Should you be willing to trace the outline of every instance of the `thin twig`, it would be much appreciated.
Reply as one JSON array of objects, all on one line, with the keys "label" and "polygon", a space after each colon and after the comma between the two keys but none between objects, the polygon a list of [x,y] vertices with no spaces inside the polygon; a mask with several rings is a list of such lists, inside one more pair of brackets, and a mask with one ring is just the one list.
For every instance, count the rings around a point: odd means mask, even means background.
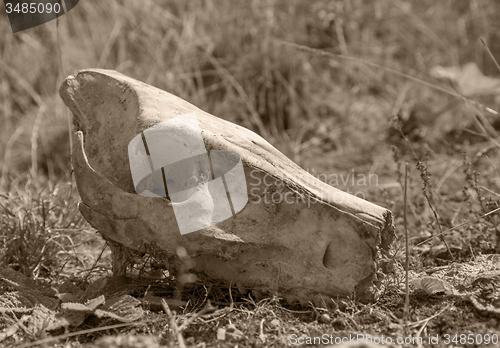
[{"label": "thin twig", "polygon": [[17,346],[13,348],[27,348],[48,343],[55,341],[85,334],[88,334],[100,331],[108,330],[122,327],[139,325],[148,323],[156,320],[157,319],[152,319],[144,321],[125,323],[111,325],[84,330],[69,333],[57,336],[49,337]]},{"label": "thin twig", "polygon": [[207,303],[203,309],[198,312],[197,312],[192,316],[183,322],[184,323],[180,326],[178,328],[179,331],[183,331],[185,329],[198,318],[204,315],[209,312],[217,310],[216,309],[216,307],[212,306],[210,300],[208,300]]},{"label": "thin twig", "polygon": [[405,175],[404,198],[404,224],[406,249],[405,262],[405,268],[406,266],[405,273],[406,278],[405,285],[405,306],[404,310],[406,323],[408,322],[409,314],[409,240],[407,224],[407,198],[408,176],[409,165],[406,161],[405,166]]},{"label": "thin twig", "polygon": [[340,54],[336,54],[318,49],[316,49],[306,46],[282,40],[277,40],[278,43],[285,45],[304,51],[322,56],[327,56],[331,58],[355,61],[373,67],[378,68],[403,78],[411,80],[427,87],[449,95],[461,100],[470,102],[483,108],[494,115],[500,115],[499,112],[489,107],[455,92],[428,82],[422,79],[402,72],[388,67],[359,58]]},{"label": "thin twig", "polygon": [[[421,161],[417,161],[417,167],[420,171],[423,184],[422,192],[427,201],[428,205],[433,213],[439,231],[438,235],[439,235],[447,250],[450,256],[453,261],[455,260],[454,256],[446,240],[443,235],[443,231],[441,225],[439,221],[439,215],[436,207],[434,207],[432,195],[432,189],[429,184],[430,174],[427,169],[427,165]],[[429,187],[430,194],[427,193],[427,187]]]},{"label": "thin twig", "polygon": [[451,228],[444,231],[438,234],[434,235],[419,243],[414,246],[419,246],[426,243],[434,238],[445,234],[465,225],[475,222],[479,221],[479,220],[496,212],[500,210],[500,208],[497,208],[475,219],[467,221]]},{"label": "thin twig", "polygon": [[418,321],[411,324],[410,327],[416,327],[421,324],[424,323],[426,323],[442,314],[444,312],[451,306],[449,305],[437,313],[429,317]]},{"label": "thin twig", "polygon": [[[420,321],[413,324],[411,325],[413,326],[417,326],[421,323],[423,323],[419,330],[417,332],[415,336],[416,338],[421,337],[421,335],[423,331],[431,319],[435,318],[440,315],[450,307],[449,305],[442,310],[436,314],[430,317]],[[418,340],[418,348],[423,347],[423,346],[420,340]]]},{"label": "thin twig", "polygon": [[481,36],[480,35],[480,39],[486,50],[489,55],[499,71],[500,71],[500,66],[496,59],[489,48],[487,44],[485,39]]},{"label": "thin twig", "polygon": [[173,333],[177,338],[178,343],[180,348],[186,348],[186,347],[181,331],[179,330],[175,320],[175,315],[172,313],[166,300],[162,298],[161,300],[161,304],[170,322],[170,326]]},{"label": "thin twig", "polygon": [[[199,320],[205,324],[209,323],[213,321],[219,320],[233,311],[238,311],[243,312],[242,310],[238,310],[230,307],[226,307],[221,309],[215,311],[215,312],[207,314],[204,314],[203,317],[204,318],[200,317],[197,319]],[[211,318],[207,320],[205,320],[207,318]]]},{"label": "thin twig", "polygon": [[215,311],[217,307],[213,307],[209,299],[204,307],[204,308],[190,317],[184,320],[183,325],[177,325],[175,318],[175,314],[173,314],[169,307],[168,302],[162,298],[161,300],[161,304],[170,321],[171,328],[174,334],[177,338],[179,345],[179,347],[184,348],[186,347],[182,333],[185,329],[197,319],[203,316],[207,313],[211,311]]},{"label": "thin twig", "polygon": [[85,282],[88,278],[94,269],[101,257],[102,257],[103,253],[107,247],[108,246],[108,242],[106,241],[104,246],[96,260],[94,262],[92,266],[87,274],[84,278],[83,281]]}]

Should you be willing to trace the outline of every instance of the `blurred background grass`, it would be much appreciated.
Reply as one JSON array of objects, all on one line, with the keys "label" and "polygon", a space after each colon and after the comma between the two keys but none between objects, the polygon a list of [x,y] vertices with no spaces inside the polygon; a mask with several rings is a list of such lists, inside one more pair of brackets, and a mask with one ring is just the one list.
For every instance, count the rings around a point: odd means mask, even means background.
[{"label": "blurred background grass", "polygon": [[[394,210],[397,217],[401,209],[401,191],[398,182],[402,161],[414,160],[406,142],[391,130],[391,118],[398,116],[406,121],[404,130],[416,152],[427,161],[437,188],[437,204],[443,204],[442,218],[452,224],[460,211],[447,205],[447,197],[460,196],[467,183],[463,168],[464,158],[472,158],[492,141],[491,136],[464,131],[472,126],[471,111],[463,102],[377,68],[354,61],[323,57],[294,49],[279,42],[284,40],[339,54],[356,57],[410,74],[449,88],[444,82],[432,81],[428,71],[436,65],[455,66],[474,61],[487,76],[499,73],[478,39],[484,37],[494,55],[500,58],[500,3],[495,0],[373,0],[261,0],[245,1],[239,0],[189,1],[81,0],[78,6],[60,19],[13,35],[4,8],[0,4],[0,189],[10,209],[18,208],[19,186],[34,200],[48,187],[49,197],[55,188],[70,181],[69,113],[58,95],[59,85],[66,76],[78,69],[89,68],[113,69],[172,93],[219,117],[232,121],[254,130],[304,168],[314,173],[375,174],[379,177],[377,186],[360,188],[366,198]],[[412,223],[421,231],[433,217],[419,193],[421,187],[418,171],[414,169]],[[483,174],[484,185],[498,192],[499,176],[491,162],[498,158],[495,153],[474,163]],[[76,219],[62,219],[57,226],[72,228],[82,223]],[[60,203],[65,205],[78,200],[77,196]],[[496,107],[494,99],[486,99],[490,106]]]},{"label": "blurred background grass", "polygon": [[[70,170],[67,112],[56,91],[63,78],[78,69],[94,67],[113,69],[182,97],[208,112],[243,125],[259,133],[303,166],[312,165],[301,156],[306,147],[321,147],[332,151],[332,164],[337,157],[345,168],[373,162],[373,154],[384,140],[383,135],[389,125],[388,120],[402,89],[407,88],[404,104],[422,104],[428,107],[426,113],[431,114],[449,102],[449,98],[426,88],[359,63],[318,57],[278,44],[280,39],[364,59],[422,77],[435,65],[451,66],[474,60],[486,74],[498,73],[478,41],[480,34],[487,39],[493,52],[500,52],[499,25],[496,19],[500,5],[496,0],[422,1],[362,1],[358,0],[286,1],[277,0],[255,1],[109,1],[103,2],[83,0],[74,10],[60,18],[59,27],[55,21],[12,35],[4,10],[0,11],[1,20],[0,119],[1,128],[0,155],[3,188],[14,177],[34,167],[33,155],[37,160],[36,170],[53,178]],[[47,107],[42,114],[37,98]],[[453,118],[458,121],[462,115],[453,114]]]}]

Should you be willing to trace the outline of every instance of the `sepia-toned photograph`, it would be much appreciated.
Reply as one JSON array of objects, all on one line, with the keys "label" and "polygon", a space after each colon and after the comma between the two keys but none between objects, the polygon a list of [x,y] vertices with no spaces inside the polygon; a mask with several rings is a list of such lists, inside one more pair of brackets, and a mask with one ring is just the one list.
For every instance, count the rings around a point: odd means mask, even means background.
[{"label": "sepia-toned photograph", "polygon": [[358,348],[457,347],[500,347],[500,20],[500,1],[490,0],[4,0],[0,5],[0,347],[13,348],[321,347]]}]

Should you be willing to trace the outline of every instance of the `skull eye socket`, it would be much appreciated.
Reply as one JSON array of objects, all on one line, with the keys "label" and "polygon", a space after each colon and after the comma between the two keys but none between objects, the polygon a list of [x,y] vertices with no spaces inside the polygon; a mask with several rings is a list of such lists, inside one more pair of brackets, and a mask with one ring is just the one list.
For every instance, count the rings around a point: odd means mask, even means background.
[{"label": "skull eye socket", "polygon": [[145,130],[140,134],[136,135],[129,143],[129,160],[134,187],[139,195],[149,197],[164,197],[171,201],[181,234],[187,233],[199,230],[225,220],[242,210],[248,201],[248,197],[245,176],[240,156],[235,151],[220,150],[211,150],[209,155],[196,117],[194,113],[186,115],[175,117]]},{"label": "skull eye socket", "polygon": [[145,177],[137,184],[135,188],[137,193],[144,196],[150,196],[150,192],[154,194],[153,198],[157,196],[170,199],[164,183],[162,169],[160,169],[155,171],[151,174]]},{"label": "skull eye socket", "polygon": [[143,196],[168,198],[174,202],[182,202],[190,198],[201,184],[209,182],[213,177],[207,151],[198,122],[194,113],[176,117],[159,123],[137,135],[130,141],[128,148],[131,173],[137,193]]},{"label": "skull eye socket", "polygon": [[171,164],[156,170],[151,174],[142,179],[136,186],[136,191],[138,194],[148,196],[152,193],[156,196],[167,198],[171,200],[170,196],[175,194],[175,202],[183,202],[190,198],[196,191],[197,187],[210,181],[212,177],[209,160],[207,154],[201,154]]},{"label": "skull eye socket", "polygon": [[176,162],[163,167],[165,175],[165,180],[169,194],[176,194],[193,189],[202,184],[208,183],[212,178],[212,174],[208,154],[204,153],[199,155],[193,156]]}]

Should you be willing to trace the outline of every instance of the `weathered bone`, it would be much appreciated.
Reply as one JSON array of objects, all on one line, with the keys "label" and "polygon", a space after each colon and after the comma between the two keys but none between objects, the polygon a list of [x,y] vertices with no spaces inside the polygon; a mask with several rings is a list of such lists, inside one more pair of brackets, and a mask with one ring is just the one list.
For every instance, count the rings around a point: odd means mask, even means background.
[{"label": "weathered bone", "polygon": [[[60,95],[73,114],[77,128],[72,157],[76,181],[81,197],[80,210],[88,222],[108,239],[139,252],[147,252],[161,259],[175,255],[177,247],[184,247],[195,262],[195,271],[204,273],[208,277],[266,292],[276,292],[290,300],[310,301],[322,295],[335,297],[353,296],[362,301],[372,301],[376,295],[376,286],[378,261],[388,250],[394,238],[394,227],[390,211],[327,185],[303,170],[259,136],[249,130],[209,114],[171,94],[123,75],[115,71],[90,69],[77,72],[67,78],[60,87]],[[137,135],[149,128],[166,120],[194,112],[199,123],[207,151],[218,150],[233,151],[241,155],[250,201],[240,212],[228,219],[199,231],[181,235],[171,203],[167,198],[141,196],[135,192],[128,155],[128,144]],[[276,201],[275,197],[288,198]]]}]

